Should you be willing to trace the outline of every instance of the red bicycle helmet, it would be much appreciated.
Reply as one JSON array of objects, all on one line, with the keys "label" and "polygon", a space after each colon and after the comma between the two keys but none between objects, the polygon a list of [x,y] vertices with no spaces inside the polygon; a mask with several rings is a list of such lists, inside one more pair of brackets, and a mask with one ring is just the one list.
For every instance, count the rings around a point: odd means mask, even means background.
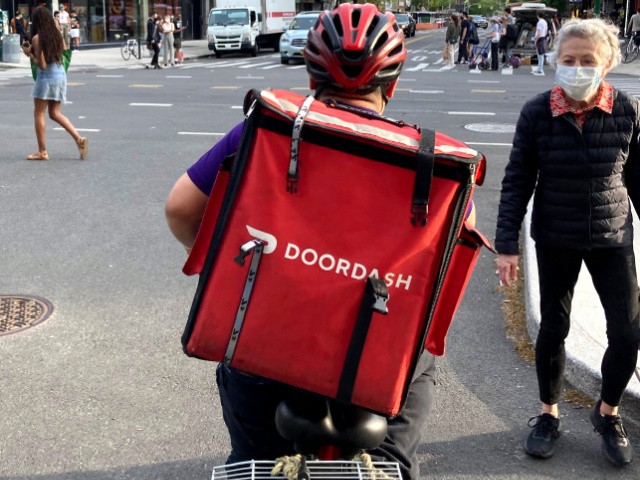
[{"label": "red bicycle helmet", "polygon": [[372,86],[382,86],[385,97],[391,97],[407,55],[404,45],[404,36],[391,13],[381,14],[374,4],[354,4],[346,3],[339,5],[334,11],[325,11],[320,14],[314,27],[309,31],[307,44],[304,50],[305,63],[310,79],[310,87],[315,90],[318,85],[330,84],[344,91],[352,92]]}]

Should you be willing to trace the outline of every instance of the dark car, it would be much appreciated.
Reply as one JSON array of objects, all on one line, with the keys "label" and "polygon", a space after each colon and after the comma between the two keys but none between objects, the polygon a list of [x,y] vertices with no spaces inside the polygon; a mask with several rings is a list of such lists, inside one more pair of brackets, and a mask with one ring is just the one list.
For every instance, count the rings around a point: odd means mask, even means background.
[{"label": "dark car", "polygon": [[398,26],[402,29],[406,37],[414,37],[416,33],[416,24],[414,18],[410,14],[402,13],[396,13],[395,15]]},{"label": "dark car", "polygon": [[524,3],[517,7],[512,7],[512,14],[516,21],[517,38],[513,50],[513,54],[522,57],[536,57],[536,50],[533,42],[535,35],[536,27],[538,20],[537,15],[540,11],[544,13],[544,18],[548,24],[549,35],[547,39],[547,51],[551,51],[553,47],[554,35],[555,33],[552,20],[553,16],[557,11],[555,8],[551,8],[542,3]]},{"label": "dark car", "polygon": [[476,25],[479,28],[487,29],[488,27],[488,22],[486,18],[480,15],[471,15],[471,19]]}]

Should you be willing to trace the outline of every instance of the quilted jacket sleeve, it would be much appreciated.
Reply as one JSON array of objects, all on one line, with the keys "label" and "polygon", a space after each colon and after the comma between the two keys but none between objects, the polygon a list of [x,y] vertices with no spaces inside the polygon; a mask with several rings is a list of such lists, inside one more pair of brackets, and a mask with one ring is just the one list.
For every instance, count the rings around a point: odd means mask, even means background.
[{"label": "quilted jacket sleeve", "polygon": [[640,116],[638,111],[638,102],[633,103],[636,109],[634,126],[629,149],[629,156],[625,165],[625,180],[628,193],[636,212],[640,217]]},{"label": "quilted jacket sleeve", "polygon": [[495,247],[499,253],[508,254],[519,254],[519,237],[521,225],[527,209],[527,205],[533,193],[536,184],[538,172],[538,152],[533,125],[529,115],[531,109],[536,107],[530,101],[522,109],[516,128],[512,149],[503,180],[498,214]]}]

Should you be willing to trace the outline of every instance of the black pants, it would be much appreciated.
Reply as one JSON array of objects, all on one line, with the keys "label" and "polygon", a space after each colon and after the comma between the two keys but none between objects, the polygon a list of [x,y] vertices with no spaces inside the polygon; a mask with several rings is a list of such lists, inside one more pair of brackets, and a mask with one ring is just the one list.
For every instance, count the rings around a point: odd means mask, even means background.
[{"label": "black pants", "polygon": [[152,42],[152,44],[151,44],[154,54],[151,61],[151,65],[157,65],[158,63],[158,58],[160,50],[160,46],[156,42]]},{"label": "black pants", "polygon": [[468,45],[467,41],[466,41],[459,43],[459,49],[457,61],[459,64],[461,60],[464,59],[464,61],[468,61],[469,57],[469,53],[467,49],[467,45]]},{"label": "black pants", "polygon": [[[232,450],[226,462],[231,463],[250,460],[272,460],[279,456],[290,455],[294,452],[293,445],[278,434],[275,423],[275,412],[279,402],[294,395],[299,395],[299,390],[263,378],[245,375],[232,368],[220,364],[215,372],[225,423],[229,432]],[[377,460],[398,462],[403,476],[403,480],[420,480],[419,466],[415,455],[430,410],[432,406],[435,387],[435,357],[425,352],[420,361],[409,390],[407,400],[400,413],[388,422],[387,436],[381,445],[368,453]]]},{"label": "black pants", "polygon": [[498,70],[499,68],[499,46],[498,42],[491,42],[491,69],[494,70]]},{"label": "black pants", "polygon": [[564,341],[569,332],[570,324],[571,303],[582,262],[586,265],[605,313],[608,344],[601,365],[602,382],[601,399],[611,406],[618,406],[622,395],[636,367],[640,334],[638,288],[633,246],[585,251],[549,248],[536,246],[540,285],[541,323],[536,345],[536,367],[541,402],[552,405],[559,401],[565,358]]}]

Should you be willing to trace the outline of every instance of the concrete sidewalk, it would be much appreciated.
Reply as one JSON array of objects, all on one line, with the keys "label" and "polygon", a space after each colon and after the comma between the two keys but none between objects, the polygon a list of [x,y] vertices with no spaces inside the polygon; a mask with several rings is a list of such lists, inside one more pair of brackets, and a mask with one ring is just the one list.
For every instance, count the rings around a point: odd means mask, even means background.
[{"label": "concrete sidewalk", "polygon": [[[81,46],[79,51],[73,51],[72,58],[69,68],[69,72],[99,69],[127,68],[136,66],[140,68],[144,68],[144,64],[150,64],[151,56],[145,45],[141,45],[142,59],[137,59],[132,56],[127,62],[123,59],[120,52],[121,44],[114,44],[113,46],[97,48],[87,47],[84,48]],[[182,50],[184,54],[184,60],[192,61],[199,58],[213,56],[213,52],[209,51],[206,40],[186,40],[182,42]],[[0,62],[0,70],[13,69],[21,69],[30,70],[30,64],[26,56],[20,54],[20,63],[14,63]],[[159,59],[161,64],[163,58],[161,53]]]}]

